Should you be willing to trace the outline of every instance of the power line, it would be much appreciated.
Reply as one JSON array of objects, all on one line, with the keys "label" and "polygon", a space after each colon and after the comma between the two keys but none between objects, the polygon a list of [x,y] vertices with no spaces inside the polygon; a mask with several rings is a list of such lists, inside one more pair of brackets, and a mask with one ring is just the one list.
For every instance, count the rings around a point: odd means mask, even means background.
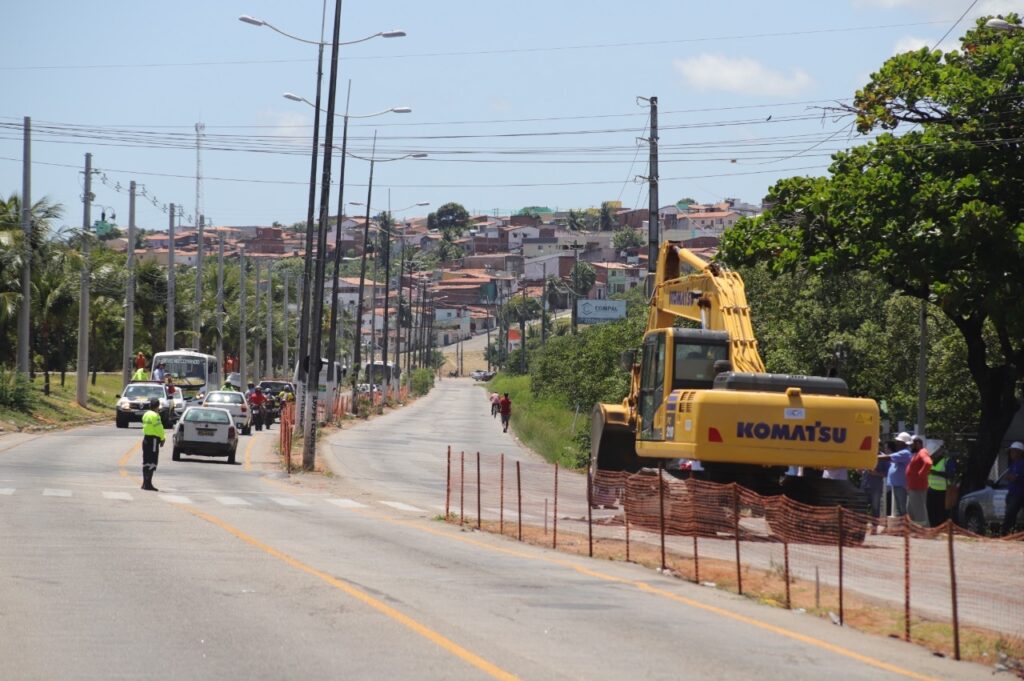
[{"label": "power line", "polygon": [[[341,61],[366,61],[435,58],[461,56],[483,56],[544,53],[585,50],[659,46],[735,40],[746,40],[871,31],[878,30],[899,29],[947,23],[947,20],[912,23],[812,29],[792,31],[695,37],[652,41],[633,41],[500,49],[354,56],[342,56]],[[151,63],[82,64],[76,65],[40,65],[0,66],[0,71],[36,71],[189,67],[229,66],[295,63],[312,63],[311,59],[241,60]]]}]

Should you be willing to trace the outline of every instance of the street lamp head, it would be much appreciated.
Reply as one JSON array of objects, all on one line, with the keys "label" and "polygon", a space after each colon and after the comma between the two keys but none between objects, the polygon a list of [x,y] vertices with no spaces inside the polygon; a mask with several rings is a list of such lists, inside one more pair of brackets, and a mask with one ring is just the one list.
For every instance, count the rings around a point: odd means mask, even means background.
[{"label": "street lamp head", "polygon": [[429,155],[426,153],[416,153],[410,155],[410,158],[419,159],[425,158]]},{"label": "street lamp head", "polygon": [[403,114],[407,113],[411,113],[412,111],[411,107],[394,107],[389,110],[390,112],[395,113],[399,113]]},{"label": "street lamp head", "polygon": [[266,23],[264,21],[254,17],[247,15],[242,15],[238,17],[239,21],[252,25],[257,26],[262,26]]},{"label": "street lamp head", "polygon": [[985,23],[985,27],[991,29],[1002,31],[1011,31],[1022,30],[1022,26],[1008,22],[1000,18],[992,18]]},{"label": "street lamp head", "polygon": [[365,204],[366,203],[355,201],[350,201],[349,203],[350,205],[359,206],[364,206]]},{"label": "street lamp head", "polygon": [[393,30],[389,31],[381,32],[381,37],[387,38],[391,38],[404,37],[408,34],[403,30]]},{"label": "street lamp head", "polygon": [[430,204],[430,202],[419,202],[414,205],[418,206],[429,206]]},{"label": "street lamp head", "polygon": [[283,93],[283,97],[291,101],[300,102],[304,101],[304,98],[301,97],[290,92]]}]

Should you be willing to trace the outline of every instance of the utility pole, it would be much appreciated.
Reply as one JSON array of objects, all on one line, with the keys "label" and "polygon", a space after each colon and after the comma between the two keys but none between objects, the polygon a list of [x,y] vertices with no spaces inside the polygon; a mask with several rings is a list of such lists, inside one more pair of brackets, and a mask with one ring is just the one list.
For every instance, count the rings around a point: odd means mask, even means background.
[{"label": "utility pole", "polygon": [[919,321],[919,346],[918,369],[918,386],[917,422],[915,433],[921,435],[925,433],[927,390],[927,374],[928,358],[927,354],[928,344],[927,301],[922,299],[920,304]]},{"label": "utility pole", "polygon": [[[399,275],[397,285],[397,291],[398,295],[396,321],[395,362],[395,368],[401,373],[401,347],[402,325],[402,294],[405,259],[405,224],[403,221],[402,232],[402,237],[399,243],[400,253],[400,260]],[[401,379],[399,382],[399,388],[401,388]]]},{"label": "utility pole", "polygon": [[136,183],[133,179],[129,186],[129,214],[127,260],[128,276],[126,286],[125,315],[125,321],[123,337],[122,364],[122,384],[129,383],[132,364],[132,355],[134,347],[134,330],[135,296],[135,237],[136,189]]},{"label": "utility pole", "polygon": [[290,352],[289,341],[290,329],[288,304],[289,306],[289,270],[285,269],[283,273],[283,330],[282,334],[283,348],[283,373],[285,377],[290,376],[291,366],[289,359]]},{"label": "utility pole", "polygon": [[[360,271],[360,277],[357,300],[357,319],[356,323],[357,331],[354,343],[352,379],[353,391],[353,409],[355,414],[357,407],[357,392],[358,378],[361,371],[362,320],[364,305],[364,294],[367,262],[366,258],[369,247],[369,231],[372,193],[376,132],[375,130],[371,149],[369,179],[367,195],[365,219]],[[373,331],[371,322],[371,338]]]},{"label": "utility pole", "polygon": [[387,366],[389,345],[389,308],[390,286],[390,253],[391,247],[390,232],[394,223],[391,211],[390,188],[388,188],[388,221],[382,221],[381,229],[383,238],[383,266],[385,278],[384,287],[384,305],[383,328],[382,359],[383,370],[387,381],[387,386],[390,387],[390,378]]},{"label": "utility pole", "polygon": [[91,210],[92,193],[91,188],[92,166],[92,154],[86,152],[83,203],[83,225],[81,245],[82,263],[80,274],[80,290],[78,342],[76,373],[76,402],[83,407],[87,406],[87,390],[89,349],[88,326],[90,315],[90,273],[89,269]]},{"label": "utility pole", "polygon": [[273,354],[273,309],[272,266],[268,264],[267,281],[266,304],[265,355],[266,368],[265,377],[271,377],[274,375]]},{"label": "utility pole", "polygon": [[541,334],[541,345],[543,348],[546,344],[547,310],[547,287],[548,283],[547,278],[547,263],[545,260],[543,264],[542,301]]},{"label": "utility pole", "polygon": [[347,132],[349,116],[349,107],[351,92],[351,78],[348,85],[345,114],[343,121],[343,130],[339,178],[339,192],[334,245],[330,317],[327,357],[329,361],[328,370],[328,381],[340,383],[341,377],[335,377],[335,363],[337,359],[339,302],[338,297],[339,275],[341,263],[341,236],[344,208],[344,189],[347,147]]},{"label": "utility pole", "polygon": [[19,312],[18,329],[17,371],[28,375],[30,368],[30,323],[31,291],[31,263],[33,251],[32,247],[31,200],[31,119],[26,115],[23,122],[23,187],[21,199],[21,223],[24,239],[23,246],[21,280],[21,304]]},{"label": "utility pole", "polygon": [[171,203],[169,213],[169,227],[168,231],[169,241],[168,251],[167,308],[167,318],[165,340],[165,350],[175,350],[174,338],[175,336],[176,284],[175,261],[175,215],[176,209],[175,204]]},{"label": "utility pole", "polygon": [[[218,257],[217,290],[216,316],[217,332],[216,354],[219,370],[223,372],[224,362],[223,333],[224,299],[224,234],[220,231],[218,242]],[[226,374],[223,378],[226,380]]]},{"label": "utility pole", "polygon": [[202,286],[204,243],[203,238],[204,216],[199,216],[197,224],[197,252],[195,290],[195,305],[193,319],[193,334],[195,346],[197,350],[201,349],[202,319]]},{"label": "utility pole", "polygon": [[261,369],[260,342],[259,333],[260,297],[261,273],[261,263],[260,259],[253,256],[255,271],[254,275],[255,279],[254,310],[253,314],[255,323],[254,329],[254,362],[253,381],[257,380],[262,376]]},{"label": "utility pole", "polygon": [[241,387],[244,389],[247,385],[247,330],[246,307],[246,279],[245,275],[246,265],[244,248],[239,249],[239,258],[240,272],[239,276],[240,286],[240,306],[239,315],[240,325],[239,354],[239,371]]},{"label": "utility pole", "polygon": [[303,425],[303,469],[309,471],[314,470],[316,451],[316,407],[322,352],[322,322],[326,257],[326,232],[329,209],[329,200],[337,78],[342,1],[336,0],[333,31],[327,115],[325,130],[324,156],[320,202],[315,287],[311,302],[311,321],[309,351],[310,370],[307,376],[307,391],[312,399],[307,399],[305,407],[307,418]]},{"label": "utility pole", "polygon": [[649,299],[653,295],[654,281],[659,247],[661,239],[659,219],[659,198],[658,194],[659,184],[658,153],[658,123],[657,119],[658,105],[657,97],[651,96],[649,100],[650,106],[650,133],[649,144],[650,148],[648,181],[649,187],[649,223],[648,246],[648,274],[646,284],[646,292]]}]

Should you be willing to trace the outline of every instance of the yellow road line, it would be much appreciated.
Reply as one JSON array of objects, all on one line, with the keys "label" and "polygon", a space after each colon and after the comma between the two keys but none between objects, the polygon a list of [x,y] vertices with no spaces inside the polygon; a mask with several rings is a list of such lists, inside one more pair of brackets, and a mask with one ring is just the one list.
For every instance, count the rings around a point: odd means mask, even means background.
[{"label": "yellow road line", "polygon": [[141,441],[139,441],[123,454],[118,462],[119,472],[120,476],[127,478],[129,475],[125,467],[129,461],[137,451],[141,452]]},{"label": "yellow road line", "polygon": [[364,591],[341,579],[334,577],[258,540],[216,517],[201,511],[184,506],[179,506],[190,513],[224,530],[237,538],[298,570],[314,576],[408,628],[450,653],[496,679],[509,681],[519,678],[464,648],[446,637]]},{"label": "yellow road line", "polygon": [[375,513],[356,509],[354,512],[397,525],[458,541],[490,551],[564,567],[593,578],[632,586],[641,591],[765,630],[857,661],[889,672],[920,681],[940,681],[932,677],[865,655],[826,641],[716,606],[703,603],[651,585],[645,582],[623,578],[593,569],[572,561],[503,547],[493,546],[484,542],[410,521],[406,521]]}]

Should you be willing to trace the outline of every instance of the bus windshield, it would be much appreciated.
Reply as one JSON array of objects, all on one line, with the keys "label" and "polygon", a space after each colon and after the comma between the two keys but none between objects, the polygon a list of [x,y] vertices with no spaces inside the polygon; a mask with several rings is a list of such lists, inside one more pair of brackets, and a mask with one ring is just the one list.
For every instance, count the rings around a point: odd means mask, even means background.
[{"label": "bus windshield", "polygon": [[158,355],[154,362],[155,365],[163,364],[165,375],[171,377],[176,384],[188,386],[200,386],[207,383],[207,359],[202,357],[167,355]]}]

